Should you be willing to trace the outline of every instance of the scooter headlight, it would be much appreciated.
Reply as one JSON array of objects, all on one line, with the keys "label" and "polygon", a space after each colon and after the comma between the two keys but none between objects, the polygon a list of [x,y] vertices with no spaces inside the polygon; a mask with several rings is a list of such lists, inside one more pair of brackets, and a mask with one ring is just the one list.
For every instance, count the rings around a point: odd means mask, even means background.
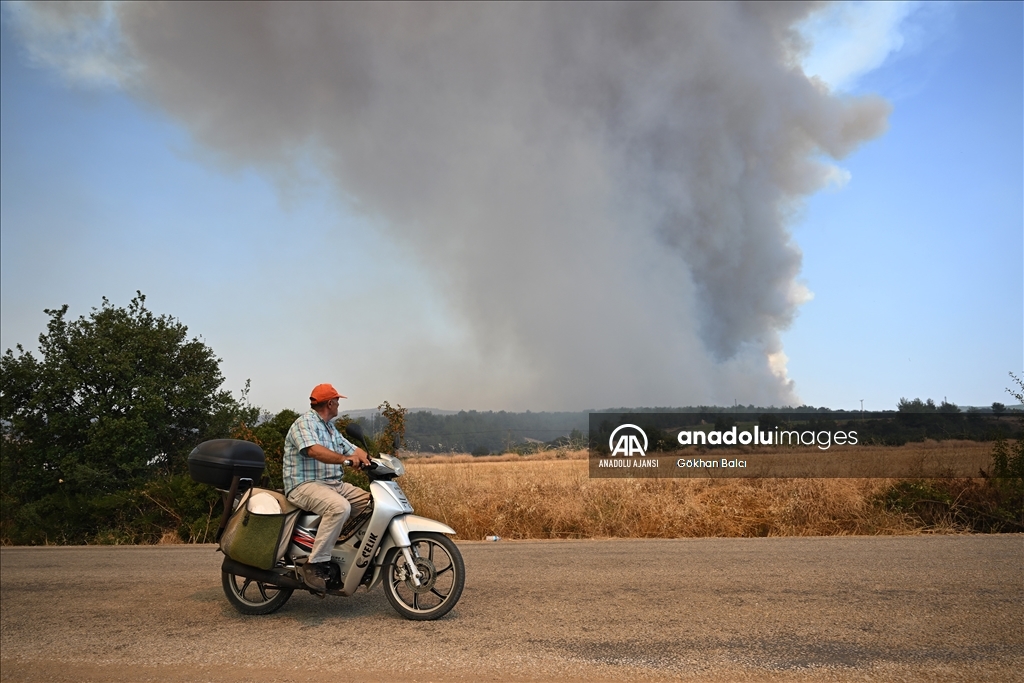
[{"label": "scooter headlight", "polygon": [[400,476],[404,474],[404,466],[398,458],[392,455],[383,454],[379,457],[387,466],[393,470],[396,476]]}]

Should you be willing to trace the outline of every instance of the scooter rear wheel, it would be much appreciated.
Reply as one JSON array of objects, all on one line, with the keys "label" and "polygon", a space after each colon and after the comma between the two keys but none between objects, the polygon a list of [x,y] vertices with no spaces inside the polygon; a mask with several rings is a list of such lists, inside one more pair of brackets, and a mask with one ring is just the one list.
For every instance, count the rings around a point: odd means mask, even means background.
[{"label": "scooter rear wheel", "polygon": [[224,591],[228,600],[236,610],[243,614],[250,615],[260,615],[269,614],[278,610],[285,604],[292,595],[293,589],[283,588],[226,572],[222,572],[222,582]]},{"label": "scooter rear wheel", "polygon": [[420,586],[416,586],[406,564],[404,555],[399,548],[393,548],[389,551],[384,564],[384,592],[390,604],[404,617],[411,620],[433,620],[445,615],[455,606],[463,591],[465,579],[465,566],[460,552],[454,542],[442,534],[421,532],[410,534],[411,545],[422,577]]}]

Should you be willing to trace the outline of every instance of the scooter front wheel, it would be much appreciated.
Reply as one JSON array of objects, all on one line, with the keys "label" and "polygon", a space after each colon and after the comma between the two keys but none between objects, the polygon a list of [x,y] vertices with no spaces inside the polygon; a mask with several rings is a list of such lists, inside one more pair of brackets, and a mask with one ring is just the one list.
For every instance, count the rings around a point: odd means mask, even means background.
[{"label": "scooter front wheel", "polygon": [[465,584],[465,568],[462,556],[454,542],[442,534],[421,532],[410,534],[411,548],[414,560],[421,575],[419,587],[415,582],[404,555],[399,548],[391,548],[384,562],[384,592],[389,602],[400,615],[411,620],[433,620],[447,614],[459,600]]},{"label": "scooter front wheel", "polygon": [[243,614],[250,615],[260,615],[269,614],[281,608],[292,595],[293,589],[276,586],[226,572],[222,572],[222,581],[224,592],[229,601],[236,610]]}]

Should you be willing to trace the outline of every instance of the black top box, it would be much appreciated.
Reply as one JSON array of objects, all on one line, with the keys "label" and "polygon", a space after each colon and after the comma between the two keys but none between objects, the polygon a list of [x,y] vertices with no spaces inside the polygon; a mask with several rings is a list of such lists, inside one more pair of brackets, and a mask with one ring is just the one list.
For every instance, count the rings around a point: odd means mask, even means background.
[{"label": "black top box", "polygon": [[229,490],[234,476],[252,479],[255,484],[260,478],[265,466],[265,456],[263,451],[256,443],[232,439],[218,439],[203,442],[195,448],[188,457],[189,475],[197,482],[208,484],[220,489]]}]

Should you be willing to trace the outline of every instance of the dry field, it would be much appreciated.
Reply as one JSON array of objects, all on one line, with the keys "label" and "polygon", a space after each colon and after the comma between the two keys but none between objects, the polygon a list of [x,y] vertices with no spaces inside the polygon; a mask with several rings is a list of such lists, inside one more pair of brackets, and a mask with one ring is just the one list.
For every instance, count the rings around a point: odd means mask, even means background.
[{"label": "dry field", "polygon": [[[401,482],[418,514],[444,521],[458,531],[459,539],[476,540],[492,534],[513,539],[641,537],[655,538],[905,534],[934,532],[953,533],[967,530],[949,515],[923,520],[919,515],[885,506],[881,500],[899,480],[842,478],[650,479],[592,479],[588,474],[587,451],[553,451],[527,456],[512,455],[477,457],[465,455],[421,457],[405,455],[407,473]],[[947,441],[910,444],[897,448],[862,446],[864,457],[939,458],[967,463],[966,472],[990,469],[992,444]],[[966,479],[940,480],[958,496],[973,497],[984,491],[984,480]]]}]

